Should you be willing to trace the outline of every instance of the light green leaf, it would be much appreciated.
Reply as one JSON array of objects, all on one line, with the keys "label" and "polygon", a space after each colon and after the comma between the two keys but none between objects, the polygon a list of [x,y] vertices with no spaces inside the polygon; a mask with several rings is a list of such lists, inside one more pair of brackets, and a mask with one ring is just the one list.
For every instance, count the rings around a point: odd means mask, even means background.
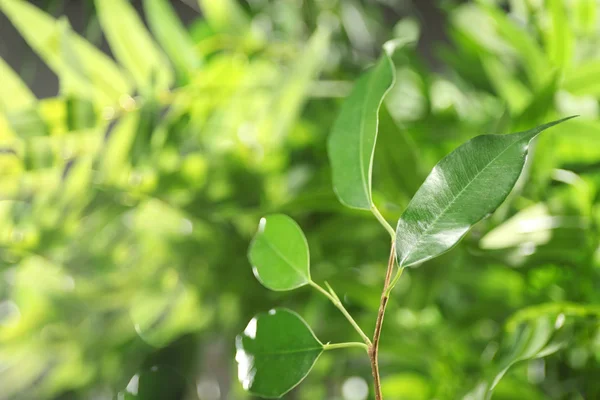
[{"label": "light green leaf", "polygon": [[274,97],[265,118],[260,126],[260,130],[263,146],[278,144],[287,132],[292,124],[297,118],[307,97],[307,92],[312,82],[318,75],[323,65],[323,61],[328,53],[330,34],[329,28],[319,27],[311,37],[304,50],[300,53],[295,66],[289,73]]},{"label": "light green leaf", "polygon": [[[130,83],[118,67],[109,57],[71,30],[67,30],[69,46],[77,56],[80,64],[72,66],[64,56],[64,44],[65,38],[61,33],[65,33],[65,26],[61,27],[59,22],[52,17],[26,1],[0,0],[0,9],[10,20],[33,49],[61,79],[69,76],[72,82],[72,86],[77,85],[81,88],[79,94],[86,94],[99,102],[101,106],[116,103],[121,95],[133,92]],[[80,72],[85,70],[85,76]]]},{"label": "light green leaf", "polygon": [[471,226],[491,213],[503,202],[513,187],[521,173],[527,154],[529,142],[542,131],[565,120],[564,119],[539,126],[530,130],[509,135],[483,135],[475,138],[459,147],[440,161],[432,171],[415,195],[399,220],[396,232],[396,250],[398,262],[402,266],[411,266],[435,257],[450,249],[467,233]]},{"label": "light green leaf", "polygon": [[385,96],[395,82],[395,69],[390,56],[394,46],[403,44],[402,40],[386,44],[386,50],[377,63],[367,72],[360,77],[350,94],[343,104],[339,115],[334,125],[328,141],[328,151],[332,169],[333,187],[340,201],[348,207],[369,210],[372,206],[372,170],[373,158],[378,130],[379,116],[379,110]]},{"label": "light green leaf", "polygon": [[28,108],[34,106],[37,99],[27,86],[5,61],[0,57],[0,111],[13,111]]},{"label": "light green leaf", "polygon": [[212,28],[220,32],[230,32],[238,35],[246,33],[250,26],[250,20],[248,16],[240,6],[236,0],[222,0],[218,1],[208,0],[198,0],[198,2],[206,19]]},{"label": "light green leaf", "polygon": [[550,60],[558,67],[562,68],[567,67],[572,60],[575,40],[573,32],[569,23],[567,9],[563,0],[549,0],[548,3],[550,22],[545,32],[545,44]]},{"label": "light green leaf", "polygon": [[144,9],[150,28],[158,41],[173,63],[179,74],[189,80],[193,72],[201,65],[202,61],[198,53],[195,48],[192,40],[182,23],[167,0],[144,0]]},{"label": "light green leaf", "polygon": [[581,96],[590,95],[598,97],[600,96],[600,82],[597,78],[600,74],[600,60],[595,59],[587,62],[572,69],[566,75],[562,87],[572,94]]},{"label": "light green leaf", "polygon": [[314,364],[323,351],[323,345],[316,337],[308,325],[295,313],[286,309],[277,309],[255,316],[249,323],[244,332],[236,338],[236,359],[238,366],[238,378],[245,390],[253,394],[270,398],[280,398],[301,382],[311,370]]},{"label": "light green leaf", "polygon": [[[491,17],[496,30],[499,35],[505,42],[511,46],[510,52],[515,52],[522,61],[522,66],[534,87],[538,87],[542,85],[547,81],[549,73],[548,68],[548,61],[542,49],[536,41],[532,33],[509,17],[505,12],[495,7],[485,7],[486,14]],[[477,35],[476,30],[473,34]]]},{"label": "light green leaf", "polygon": [[110,1],[96,0],[95,2],[99,20],[111,48],[118,61],[129,71],[139,87],[144,88],[155,87],[159,89],[168,89],[173,82],[173,76],[170,65],[165,57],[151,37],[133,6],[127,0],[114,0]]},{"label": "light green leaf", "polygon": [[258,230],[250,246],[248,257],[253,267],[253,271],[258,280],[267,288],[278,291],[291,290],[307,284],[311,281],[310,274],[309,248],[305,237],[301,229],[293,219],[283,214],[277,214],[264,217],[260,221]]}]

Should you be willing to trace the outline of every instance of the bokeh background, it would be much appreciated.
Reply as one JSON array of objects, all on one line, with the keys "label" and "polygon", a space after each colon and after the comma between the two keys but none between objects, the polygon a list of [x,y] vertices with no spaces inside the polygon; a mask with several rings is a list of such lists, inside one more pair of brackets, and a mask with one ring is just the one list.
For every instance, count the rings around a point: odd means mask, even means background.
[{"label": "bokeh background", "polygon": [[[389,248],[387,234],[370,214],[341,207],[332,190],[325,142],[340,105],[358,75],[376,60],[386,39],[414,37],[416,44],[394,55],[398,79],[383,106],[374,172],[374,199],[388,220],[395,221],[435,162],[467,139],[483,133],[508,133],[575,113],[581,116],[550,130],[537,139],[520,183],[500,209],[473,229],[461,244],[443,256],[405,273],[392,295],[382,339],[380,359],[386,399],[481,399],[482,389],[505,370],[493,399],[600,399],[600,109],[600,3],[595,0],[430,1],[414,0],[39,0],[0,0],[0,399],[182,399],[249,399],[237,381],[234,338],[255,314],[280,305],[300,312],[323,342],[355,341],[357,335],[326,298],[308,288],[279,294],[263,288],[254,278],[245,253],[261,215],[279,211],[294,216],[308,236],[314,280],[330,282],[366,332],[374,325]],[[285,398],[355,400],[371,398],[369,360],[358,350],[324,353],[307,379]]]}]

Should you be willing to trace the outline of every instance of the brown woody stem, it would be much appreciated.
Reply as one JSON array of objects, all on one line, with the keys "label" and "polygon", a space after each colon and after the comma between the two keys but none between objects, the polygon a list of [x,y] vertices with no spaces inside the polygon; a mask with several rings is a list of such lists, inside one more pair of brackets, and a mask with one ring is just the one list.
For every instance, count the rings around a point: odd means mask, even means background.
[{"label": "brown woody stem", "polygon": [[369,354],[374,382],[375,394],[376,400],[383,400],[382,396],[378,362],[378,350],[381,332],[386,308],[389,297],[389,288],[395,262],[395,242],[392,240],[391,248],[381,300],[376,322],[374,334],[371,346],[369,348]]}]

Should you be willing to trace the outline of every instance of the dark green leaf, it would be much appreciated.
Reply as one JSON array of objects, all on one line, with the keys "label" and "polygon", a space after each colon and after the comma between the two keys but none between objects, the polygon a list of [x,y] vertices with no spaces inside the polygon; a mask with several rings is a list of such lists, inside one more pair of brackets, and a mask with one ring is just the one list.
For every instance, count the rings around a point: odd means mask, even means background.
[{"label": "dark green leaf", "polygon": [[437,164],[413,198],[398,222],[396,242],[397,259],[401,266],[411,266],[435,257],[450,249],[465,235],[472,225],[494,211],[504,201],[516,182],[523,168],[527,154],[529,142],[542,131],[565,120],[565,119],[539,126],[530,130],[509,135],[485,135],[479,136],[462,145],[444,158]]},{"label": "dark green leaf", "polygon": [[279,291],[295,289],[310,282],[310,272],[309,249],[306,239],[301,229],[293,219],[283,214],[277,214],[264,217],[260,221],[258,230],[250,247],[248,256],[253,268],[254,273],[258,280],[267,288]]},{"label": "dark green leaf", "polygon": [[388,47],[375,66],[360,77],[351,93],[345,101],[331,133],[328,143],[328,151],[332,169],[334,189],[340,201],[348,207],[369,210],[372,205],[372,198],[371,189],[373,156],[375,147],[378,129],[378,116],[380,107],[386,94],[394,84],[395,70],[388,50],[395,46],[394,42],[389,42]]},{"label": "dark green leaf", "polygon": [[323,351],[323,345],[315,336],[308,325],[295,313],[286,309],[277,309],[255,316],[249,323],[243,333],[236,338],[236,360],[238,364],[238,377],[245,390],[260,396],[272,398],[277,398],[282,396],[301,382],[309,372],[320,355]]}]

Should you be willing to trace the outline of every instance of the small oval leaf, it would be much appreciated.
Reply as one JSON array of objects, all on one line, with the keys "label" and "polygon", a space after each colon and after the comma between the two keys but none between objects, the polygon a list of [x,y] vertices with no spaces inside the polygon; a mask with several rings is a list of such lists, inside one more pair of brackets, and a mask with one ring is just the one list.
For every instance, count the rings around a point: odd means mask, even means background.
[{"label": "small oval leaf", "polygon": [[258,230],[250,246],[248,257],[253,267],[253,271],[257,279],[266,287],[272,290],[279,291],[291,290],[303,286],[310,282],[309,248],[305,237],[301,229],[293,219],[283,214],[277,214],[265,217],[260,220]]},{"label": "small oval leaf", "polygon": [[393,41],[386,43],[386,48],[379,60],[373,67],[359,78],[352,91],[343,104],[339,115],[334,124],[328,143],[328,151],[332,169],[332,177],[334,190],[340,202],[349,207],[368,210],[372,207],[371,185],[373,157],[378,131],[378,118],[379,110],[385,96],[394,84],[395,78],[395,69],[389,54],[398,46],[405,43],[400,40],[397,44]]},{"label": "small oval leaf", "polygon": [[264,397],[277,398],[283,396],[301,382],[311,370],[314,364],[323,351],[323,346],[303,319],[295,313],[286,309],[277,309],[255,316],[249,323],[243,333],[236,338],[236,361],[238,365],[238,378],[244,389],[253,394]]},{"label": "small oval leaf", "polygon": [[411,266],[435,257],[450,249],[467,233],[471,226],[495,210],[503,202],[514,186],[523,169],[530,141],[542,131],[571,117],[539,126],[527,131],[506,135],[484,135],[476,137],[462,145],[442,159],[434,168],[409,204],[398,222],[396,234],[396,254],[400,266]]}]

